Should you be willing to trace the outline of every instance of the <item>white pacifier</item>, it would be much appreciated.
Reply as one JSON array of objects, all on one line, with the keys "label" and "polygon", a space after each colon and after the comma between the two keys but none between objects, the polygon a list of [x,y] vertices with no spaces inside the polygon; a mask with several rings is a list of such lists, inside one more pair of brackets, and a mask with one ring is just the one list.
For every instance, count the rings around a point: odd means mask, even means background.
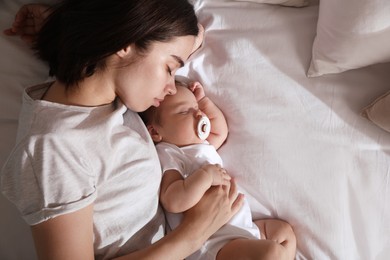
[{"label": "white pacifier", "polygon": [[208,137],[210,133],[211,129],[211,125],[210,121],[208,117],[203,115],[200,119],[197,125],[197,133],[198,137],[202,140],[206,140]]}]

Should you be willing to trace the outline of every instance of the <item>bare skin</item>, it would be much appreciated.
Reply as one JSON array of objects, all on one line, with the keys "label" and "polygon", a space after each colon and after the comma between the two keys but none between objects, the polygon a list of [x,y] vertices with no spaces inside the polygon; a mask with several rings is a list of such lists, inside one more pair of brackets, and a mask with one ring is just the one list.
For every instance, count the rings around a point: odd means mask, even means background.
[{"label": "bare skin", "polygon": [[278,259],[283,260],[294,259],[296,251],[296,237],[290,225],[286,222],[275,219],[264,219],[255,221],[255,224],[258,226],[263,237],[259,240],[239,239],[233,240],[225,245],[219,252],[217,256],[217,260],[242,259],[250,259],[273,260]]}]

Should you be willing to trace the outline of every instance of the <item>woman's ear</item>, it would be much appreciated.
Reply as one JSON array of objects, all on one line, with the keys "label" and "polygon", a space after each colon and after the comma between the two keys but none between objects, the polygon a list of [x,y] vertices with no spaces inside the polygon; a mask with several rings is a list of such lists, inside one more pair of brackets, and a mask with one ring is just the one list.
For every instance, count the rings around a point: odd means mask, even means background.
[{"label": "woman's ear", "polygon": [[154,143],[158,143],[162,141],[162,137],[158,132],[153,125],[147,125],[147,129],[151,137],[154,142]]},{"label": "woman's ear", "polygon": [[119,57],[123,58],[128,57],[131,53],[132,55],[132,46],[130,45],[122,49],[116,53]]}]

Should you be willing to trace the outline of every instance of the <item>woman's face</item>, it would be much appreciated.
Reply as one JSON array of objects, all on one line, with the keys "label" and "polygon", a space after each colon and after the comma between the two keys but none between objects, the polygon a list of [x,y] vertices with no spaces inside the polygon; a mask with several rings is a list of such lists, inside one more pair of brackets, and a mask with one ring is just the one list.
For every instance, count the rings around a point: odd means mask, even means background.
[{"label": "woman's face", "polygon": [[[183,36],[175,38],[169,42],[156,42],[151,45],[149,51],[146,55],[136,57],[134,62],[127,66],[123,66],[116,70],[114,81],[115,93],[128,108],[136,112],[141,112],[152,106],[158,107],[167,94],[176,94],[176,89],[174,80],[174,76],[177,70],[182,67],[190,55],[193,49],[195,40],[195,36]],[[130,59],[134,59],[135,53],[130,52],[129,56],[133,55]]]}]

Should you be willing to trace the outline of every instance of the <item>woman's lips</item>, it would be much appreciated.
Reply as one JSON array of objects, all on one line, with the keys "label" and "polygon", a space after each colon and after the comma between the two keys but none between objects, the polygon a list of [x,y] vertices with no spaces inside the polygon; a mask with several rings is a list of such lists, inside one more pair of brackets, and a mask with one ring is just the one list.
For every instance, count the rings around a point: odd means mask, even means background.
[{"label": "woman's lips", "polygon": [[154,101],[154,105],[155,107],[159,107],[161,102],[164,100],[162,99],[155,98]]}]

